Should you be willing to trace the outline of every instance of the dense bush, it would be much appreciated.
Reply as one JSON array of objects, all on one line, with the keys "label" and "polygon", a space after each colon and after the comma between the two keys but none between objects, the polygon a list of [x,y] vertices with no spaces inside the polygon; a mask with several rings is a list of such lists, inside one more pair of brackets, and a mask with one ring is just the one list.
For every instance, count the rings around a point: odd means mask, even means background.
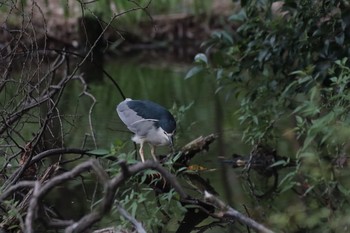
[{"label": "dense bush", "polygon": [[326,232],[333,231],[338,232],[348,230],[350,184],[348,180],[349,176],[347,165],[349,146],[348,142],[350,125],[349,110],[349,52],[350,36],[349,32],[350,20],[350,6],[348,1],[270,1],[266,0],[252,1],[241,1],[242,7],[240,11],[230,17],[230,22],[238,29],[215,32],[210,40],[203,43],[207,55],[198,54],[195,59],[197,65],[188,72],[188,78],[200,72],[207,72],[217,80],[218,92],[239,100],[240,104],[235,117],[238,117],[244,130],[243,140],[255,146],[260,145],[268,146],[277,150],[277,154],[286,156],[285,163],[280,161],[275,166],[287,166],[278,172],[280,180],[273,196],[268,200],[259,203],[264,209],[265,221],[276,229],[288,232]]}]

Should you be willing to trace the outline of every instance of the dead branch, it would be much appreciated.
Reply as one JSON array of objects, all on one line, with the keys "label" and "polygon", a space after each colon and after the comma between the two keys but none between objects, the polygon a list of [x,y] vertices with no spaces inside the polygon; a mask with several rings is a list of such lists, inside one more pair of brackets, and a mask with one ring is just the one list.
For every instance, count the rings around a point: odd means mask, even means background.
[{"label": "dead branch", "polygon": [[236,219],[242,223],[245,224],[250,227],[259,232],[266,233],[274,233],[273,231],[267,228],[261,224],[250,218],[244,215],[238,211],[229,206],[223,202],[218,198],[208,192],[205,192],[205,197],[204,195],[205,200],[214,205],[220,211],[217,215],[217,217],[223,219],[229,217]]},{"label": "dead branch", "polygon": [[[33,187],[25,221],[25,232],[33,232],[33,224],[38,217],[38,212],[40,204],[49,191],[58,185],[80,175],[84,172],[91,170],[96,174],[100,182],[104,187],[104,194],[100,203],[91,213],[87,214],[77,221],[63,221],[59,220],[59,223],[53,220],[49,221],[49,225],[54,226],[66,227],[65,232],[84,232],[93,225],[104,217],[112,208],[116,191],[128,178],[148,169],[152,169],[158,171],[170,186],[174,188],[179,195],[185,206],[188,204],[198,206],[199,213],[203,213],[198,219],[199,223],[209,215],[224,221],[228,218],[234,218],[254,229],[266,233],[272,233],[272,231],[228,206],[212,195],[205,191],[205,202],[191,198],[186,194],[174,175],[164,168],[160,163],[149,160],[143,163],[139,163],[128,166],[123,160],[118,163],[123,168],[119,174],[111,180],[96,160],[92,159],[77,166],[71,170],[46,181],[46,183],[22,181],[10,188],[0,196],[0,201],[4,200],[17,190],[24,187]],[[39,161],[43,158],[50,155],[64,152],[64,148],[60,148],[40,155],[33,162]],[[139,232],[145,232],[141,224],[136,219],[126,218],[132,222]],[[214,212],[213,205],[220,212]],[[119,209],[124,216],[126,214]],[[193,220],[193,216],[187,219]],[[77,150],[79,153],[84,152]]]},{"label": "dead branch", "polygon": [[96,160],[89,160],[85,162],[78,165],[70,171],[57,176],[48,181],[44,184],[38,187],[40,185],[35,185],[36,189],[34,190],[33,195],[28,208],[27,212],[32,214],[26,216],[26,232],[30,232],[29,233],[33,232],[32,223],[37,218],[36,214],[38,210],[38,204],[45,195],[52,189],[58,185],[71,179],[90,169],[94,171],[98,178],[101,183],[106,183],[108,176],[103,169]]},{"label": "dead branch", "polygon": [[[64,78],[54,87],[50,86],[50,91],[49,89],[42,91],[42,95],[35,98],[33,98],[29,101],[25,99],[22,99],[22,101],[20,101],[18,106],[16,107],[17,111],[10,113],[8,113],[6,117],[1,121],[2,125],[0,128],[0,135],[1,135],[12,125],[16,122],[21,119],[22,116],[30,110],[41,105],[42,104],[51,99],[58,93],[63,89],[65,82],[66,84],[66,79]],[[45,80],[47,75],[51,74],[63,64],[64,60],[65,59],[61,59],[61,60],[57,62],[59,64],[54,64],[54,69],[51,69],[47,74],[39,80],[37,84],[27,91],[27,96],[31,96],[31,93],[35,90],[37,90],[38,85]]]},{"label": "dead branch", "polygon": [[33,233],[33,224],[34,220],[36,217],[36,208],[32,208],[34,207],[32,206],[37,207],[39,206],[38,201],[39,203],[39,198],[38,200],[37,196],[39,193],[39,192],[41,185],[39,181],[36,181],[33,190],[32,197],[30,201],[29,206],[26,217],[25,222],[25,229],[21,229],[25,232],[28,233]]},{"label": "dead branch", "polygon": [[[38,162],[47,157],[55,155],[68,154],[85,154],[87,150],[84,150],[76,148],[57,148],[55,149],[47,150],[36,155],[28,162],[28,166],[30,166]],[[6,190],[11,187],[16,182],[18,178],[20,173],[24,171],[23,167],[20,167],[16,169],[6,181],[3,186],[3,190]]]},{"label": "dead branch", "polygon": [[6,199],[13,193],[17,190],[19,189],[26,188],[30,188],[34,187],[35,183],[35,181],[20,181],[22,182],[18,182],[18,183],[11,186],[1,194],[0,199],[0,203],[1,203]]},{"label": "dead branch", "polygon": [[211,134],[209,135],[204,137],[202,136],[199,137],[187,144],[180,150],[181,154],[179,158],[176,162],[182,165],[187,165],[188,162],[198,153],[204,150],[208,151],[207,150],[209,149],[209,145],[217,138],[217,135],[213,134]]},{"label": "dead branch", "polygon": [[30,163],[30,165],[31,165],[40,161],[45,158],[52,156],[54,156],[64,154],[78,154],[82,155],[84,154],[88,154],[87,151],[89,150],[86,150],[78,148],[57,148],[53,149],[47,150],[38,154],[33,157]]},{"label": "dead branch", "polygon": [[130,221],[135,228],[138,233],[146,233],[146,232],[141,223],[138,221],[132,216],[119,204],[118,203],[117,208],[120,214],[124,217],[129,221]]},{"label": "dead branch", "polygon": [[[67,227],[66,232],[83,232],[88,228],[101,219],[102,219],[105,214],[109,212],[112,207],[111,203],[113,203],[116,190],[130,177],[144,170],[151,169],[158,171],[172,186],[179,194],[181,199],[185,199],[189,197],[183,190],[181,186],[177,181],[175,177],[158,163],[154,161],[147,161],[144,163],[139,163],[129,166],[125,166],[125,162],[122,161],[119,163],[126,167],[120,174],[112,179],[109,179],[103,168],[99,164],[96,160],[92,159],[78,165],[70,171],[64,173],[49,180],[44,183],[23,181],[13,186],[0,196],[0,200],[4,200],[13,192],[20,188],[27,187],[33,187],[25,221],[25,233],[33,233],[33,223],[38,217],[37,211],[38,213],[39,204],[49,191],[58,185],[80,175],[82,173],[92,169],[99,179],[100,183],[104,185],[105,192],[102,201],[98,207],[89,214],[86,215],[76,222],[64,222],[71,224]],[[139,226],[138,231],[144,232]],[[127,172],[123,171],[127,168]]]},{"label": "dead branch", "polygon": [[75,78],[79,80],[82,84],[83,86],[83,90],[81,94],[79,95],[85,95],[89,97],[93,102],[90,107],[88,116],[89,122],[90,131],[91,133],[95,148],[97,148],[96,138],[95,137],[93,125],[92,120],[92,113],[95,106],[97,102],[95,97],[90,93],[86,90],[88,90],[88,86],[86,82],[83,78],[82,76],[76,76]]}]

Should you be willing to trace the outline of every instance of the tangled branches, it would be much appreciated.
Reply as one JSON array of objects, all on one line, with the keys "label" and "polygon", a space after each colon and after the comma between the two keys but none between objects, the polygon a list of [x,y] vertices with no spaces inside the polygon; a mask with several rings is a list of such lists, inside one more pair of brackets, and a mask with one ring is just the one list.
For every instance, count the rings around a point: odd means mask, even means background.
[{"label": "tangled branches", "polygon": [[[45,18],[45,12],[35,0],[27,6],[9,3],[7,14],[0,29],[5,40],[1,40],[0,55],[0,68],[2,75],[0,82],[0,165],[1,184],[0,203],[0,230],[7,231],[15,230],[30,233],[43,229],[50,230],[65,229],[65,232],[85,232],[94,228],[114,210],[130,222],[138,232],[146,232],[144,224],[135,218],[135,213],[129,213],[122,204],[119,195],[126,182],[136,177],[129,190],[141,192],[140,187],[151,187],[155,194],[159,206],[164,205],[160,200],[159,195],[168,194],[167,201],[173,201],[187,211],[177,230],[183,233],[192,231],[198,223],[209,217],[216,219],[221,224],[231,224],[235,219],[260,232],[272,232],[262,225],[224,205],[214,197],[215,189],[204,179],[197,174],[186,173],[189,162],[197,153],[208,149],[210,144],[216,139],[215,134],[199,138],[188,144],[178,153],[166,157],[161,162],[147,161],[143,163],[131,163],[115,158],[113,165],[121,169],[115,173],[107,171],[105,165],[107,158],[91,159],[97,154],[86,148],[97,149],[97,142],[92,114],[98,100],[89,90],[89,81],[83,68],[94,66],[97,59],[93,54],[102,54],[99,50],[104,33],[117,17],[136,10],[145,11],[150,1],[144,7],[135,3],[136,7],[121,13],[115,13],[109,22],[104,22],[92,14],[102,28],[91,42],[87,30],[83,31],[85,43],[80,44],[83,55],[77,53],[73,44],[69,44],[65,41],[58,44],[52,43],[55,39],[50,32],[49,27],[50,22]],[[52,200],[57,189],[71,185],[78,179],[82,180],[90,175],[97,185],[87,196],[97,197],[91,201],[91,208],[75,218],[61,215]],[[91,143],[85,138],[80,140],[81,146],[67,147],[67,141],[74,137],[71,132],[82,117],[87,118],[86,134]],[[197,195],[189,195],[178,180],[183,177],[201,184],[201,188],[197,188]],[[80,117],[77,112],[78,102],[83,98],[89,101],[84,107],[88,110]],[[18,27],[9,24],[8,17],[23,16]],[[86,3],[77,1],[82,13],[89,10]],[[67,105],[65,100],[71,98],[76,99],[76,106]],[[96,66],[104,75],[111,77],[102,67]],[[123,98],[125,97],[117,83],[113,82]],[[199,229],[202,232],[212,224]],[[191,213],[199,213],[196,218]],[[169,195],[175,191],[177,195]],[[59,197],[65,202],[65,197]],[[174,163],[168,162],[174,159]]]},{"label": "tangled branches", "polygon": [[[111,209],[114,201],[116,190],[130,177],[145,170],[152,169],[160,173],[163,177],[179,195],[180,200],[184,203],[191,204],[197,204],[205,212],[209,212],[204,205],[189,196],[178,182],[175,176],[168,171],[157,162],[153,161],[147,161],[129,166],[123,161],[118,162],[121,167],[123,167],[122,172],[111,179],[96,159],[91,159],[78,165],[71,170],[45,181],[22,181],[12,186],[0,196],[0,203],[9,197],[15,192],[24,188],[30,188],[27,208],[26,213],[25,223],[22,227],[23,232],[30,233],[34,232],[33,225],[40,215],[38,211],[43,209],[43,198],[54,188],[63,183],[71,180],[85,172],[92,170],[97,177],[98,181],[104,186],[104,192],[102,200],[94,210],[80,218],[78,221],[66,220],[59,220],[59,227],[64,227],[66,233],[75,232],[84,232],[94,224],[102,219]],[[211,203],[219,209],[223,213],[219,214],[210,213],[210,215],[217,218],[230,217],[238,220],[261,232],[273,232],[253,220],[246,217],[230,207],[229,208],[212,195],[206,192],[206,199],[208,200],[207,207]],[[56,226],[58,220],[49,219],[46,225]],[[129,219],[139,229],[143,229],[141,225],[135,220]],[[128,215],[123,208],[119,206],[119,212],[124,215]],[[142,233],[142,230],[137,231]]]}]

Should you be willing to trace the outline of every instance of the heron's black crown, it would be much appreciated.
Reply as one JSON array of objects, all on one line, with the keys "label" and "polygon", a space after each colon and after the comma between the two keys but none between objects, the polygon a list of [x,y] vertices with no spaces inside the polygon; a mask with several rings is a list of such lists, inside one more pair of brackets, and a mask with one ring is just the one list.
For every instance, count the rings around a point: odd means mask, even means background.
[{"label": "heron's black crown", "polygon": [[133,100],[127,102],[127,106],[131,109],[136,112],[138,116],[142,117],[144,119],[151,119],[158,120],[155,125],[158,127],[160,127],[168,133],[173,133],[176,128],[176,122],[172,114],[166,109],[160,105],[148,100]]}]

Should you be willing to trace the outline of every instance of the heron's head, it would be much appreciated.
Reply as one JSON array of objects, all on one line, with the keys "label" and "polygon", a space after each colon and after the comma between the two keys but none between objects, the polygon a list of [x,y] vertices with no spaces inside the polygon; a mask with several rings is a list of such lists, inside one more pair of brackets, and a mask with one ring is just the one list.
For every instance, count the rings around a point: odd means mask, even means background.
[{"label": "heron's head", "polygon": [[163,134],[165,139],[168,143],[171,148],[173,148],[173,139],[175,132],[175,130],[171,132],[167,132],[167,131],[160,127],[161,130]]},{"label": "heron's head", "polygon": [[159,126],[162,131],[163,135],[167,138],[167,141],[171,148],[173,149],[173,139],[176,129],[176,122],[174,118],[169,112],[165,112],[160,119],[158,123]]}]

